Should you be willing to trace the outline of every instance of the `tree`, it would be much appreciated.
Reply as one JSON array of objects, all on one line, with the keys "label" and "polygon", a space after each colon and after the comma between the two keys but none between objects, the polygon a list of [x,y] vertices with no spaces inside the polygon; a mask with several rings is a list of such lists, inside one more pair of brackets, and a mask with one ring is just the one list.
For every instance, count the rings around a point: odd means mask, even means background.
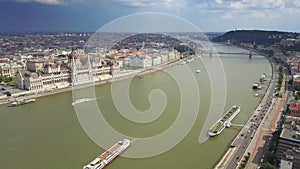
[{"label": "tree", "polygon": [[281,66],[279,66],[279,71],[282,72],[283,71],[283,67]]},{"label": "tree", "polygon": [[267,53],[269,57],[274,57],[274,51],[272,50],[267,50],[267,52],[265,53]]},{"label": "tree", "polygon": [[287,104],[286,111],[287,112],[291,111],[290,110],[289,106],[290,108],[290,104]]},{"label": "tree", "polygon": [[270,164],[274,164],[276,161],[276,155],[273,153],[267,155],[267,160]]},{"label": "tree", "polygon": [[293,79],[290,79],[288,82],[289,85],[292,85],[293,83]]},{"label": "tree", "polygon": [[8,77],[4,76],[3,81],[6,83],[10,82],[10,79]]},{"label": "tree", "polygon": [[268,162],[267,163],[263,163],[261,168],[264,169],[276,169],[275,166],[274,166]]},{"label": "tree", "polygon": [[298,100],[299,100],[300,96],[300,91],[295,91],[295,99]]}]

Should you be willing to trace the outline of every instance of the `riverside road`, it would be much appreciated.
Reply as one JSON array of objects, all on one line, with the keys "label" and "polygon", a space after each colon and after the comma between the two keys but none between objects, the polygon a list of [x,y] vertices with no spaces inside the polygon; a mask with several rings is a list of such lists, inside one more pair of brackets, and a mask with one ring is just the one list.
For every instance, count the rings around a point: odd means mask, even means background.
[{"label": "riverside road", "polygon": [[261,129],[263,124],[262,121],[269,110],[271,105],[274,91],[278,78],[277,73],[278,75],[278,69],[274,63],[270,60],[272,66],[273,72],[269,86],[265,94],[260,103],[249,119],[234,140],[231,145],[231,148],[227,151],[231,151],[231,153],[225,155],[231,156],[224,159],[227,159],[227,161],[221,161],[215,168],[219,169],[222,168],[236,168],[240,165],[239,164],[243,159],[245,152],[253,138],[254,134]]}]

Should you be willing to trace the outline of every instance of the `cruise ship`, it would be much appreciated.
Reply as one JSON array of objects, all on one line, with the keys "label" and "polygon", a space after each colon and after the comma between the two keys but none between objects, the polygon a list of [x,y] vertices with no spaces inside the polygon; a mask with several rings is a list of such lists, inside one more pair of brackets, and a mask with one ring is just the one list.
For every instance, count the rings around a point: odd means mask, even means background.
[{"label": "cruise ship", "polygon": [[236,106],[234,105],[231,109],[224,114],[222,118],[221,118],[216,122],[212,125],[208,132],[208,134],[212,137],[217,135],[221,133],[225,128],[226,127],[230,127],[231,123],[231,120],[235,118],[235,117],[240,111],[240,106]]},{"label": "cruise ship", "polygon": [[8,106],[15,106],[27,104],[32,103],[36,101],[36,99],[20,99],[22,100],[18,100],[13,102]]},{"label": "cruise ship", "polygon": [[87,165],[82,168],[84,169],[101,169],[108,165],[108,164],[124,151],[130,146],[131,142],[131,141],[127,139],[123,139],[117,143],[110,148],[99,156],[90,163]]}]

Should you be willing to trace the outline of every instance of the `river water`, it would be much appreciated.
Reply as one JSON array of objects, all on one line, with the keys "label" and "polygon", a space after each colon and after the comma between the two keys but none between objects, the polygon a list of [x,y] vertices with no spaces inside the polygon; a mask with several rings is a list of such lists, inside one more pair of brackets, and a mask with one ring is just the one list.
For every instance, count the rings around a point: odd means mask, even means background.
[{"label": "river water", "polygon": [[[0,168],[15,169],[35,169],[39,168],[48,169],[70,169],[81,168],[99,155],[104,151],[90,139],[81,127],[72,103],[72,92],[66,92],[50,96],[38,98],[36,103],[14,107],[0,106]],[[130,158],[120,157],[113,161],[107,168],[114,169],[127,169],[142,168],[146,169],[159,168],[190,168],[188,169],[199,168],[203,169],[212,168],[226,150],[237,133],[238,129],[230,128],[225,130],[219,136],[211,138],[202,144],[198,143],[199,136],[207,115],[210,105],[211,91],[208,73],[204,69],[198,74],[194,71],[196,79],[199,85],[200,100],[201,100],[199,113],[192,128],[181,142],[167,152],[148,158]],[[170,127],[178,115],[181,100],[178,86],[173,78],[163,71],[159,71],[140,77],[134,78],[130,85],[130,99],[135,108],[142,111],[147,110],[150,105],[148,100],[149,94],[153,89],[161,89],[167,97],[167,104],[163,113],[159,118],[149,123],[140,124],[126,120],[119,114],[113,102],[110,84],[96,86],[95,90],[97,101],[105,118],[114,129],[131,137],[148,137],[158,135]],[[271,65],[264,57],[255,55],[250,60],[247,55],[235,55],[223,54],[219,56],[223,64],[226,76],[227,90],[225,110],[229,109],[234,104],[240,104],[243,110],[232,122],[236,124],[244,124],[259,102],[261,97],[253,97],[256,92],[251,89],[253,82],[258,80],[262,73],[271,74]],[[248,52],[232,46],[216,46],[218,51],[229,52]],[[198,60],[188,63],[191,70],[196,70],[200,67]],[[175,65],[167,69],[173,70],[180,69],[180,65]],[[98,131],[101,137],[109,136],[109,133]],[[267,76],[268,82],[271,76]],[[265,89],[258,92],[263,93]],[[222,105],[212,105],[217,107]]]}]

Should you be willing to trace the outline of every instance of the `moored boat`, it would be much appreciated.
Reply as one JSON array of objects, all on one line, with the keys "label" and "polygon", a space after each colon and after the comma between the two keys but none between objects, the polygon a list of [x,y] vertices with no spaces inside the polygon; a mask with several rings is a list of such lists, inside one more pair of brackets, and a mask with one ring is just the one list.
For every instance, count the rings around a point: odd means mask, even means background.
[{"label": "moored boat", "polygon": [[15,106],[27,104],[32,103],[36,101],[36,99],[19,99],[21,100],[17,100],[13,102],[10,102],[12,103],[8,106]]},{"label": "moored boat", "polygon": [[186,60],[187,63],[191,62],[195,60],[195,58],[190,58]]},{"label": "moored boat", "polygon": [[254,82],[254,84],[252,86],[253,89],[261,89],[262,87],[261,83],[259,82]]},{"label": "moored boat", "polygon": [[224,114],[222,118],[221,118],[216,122],[212,125],[208,132],[208,133],[211,137],[220,134],[225,128],[226,127],[230,127],[231,123],[231,121],[240,111],[240,106],[235,106],[234,104],[231,109]]}]

